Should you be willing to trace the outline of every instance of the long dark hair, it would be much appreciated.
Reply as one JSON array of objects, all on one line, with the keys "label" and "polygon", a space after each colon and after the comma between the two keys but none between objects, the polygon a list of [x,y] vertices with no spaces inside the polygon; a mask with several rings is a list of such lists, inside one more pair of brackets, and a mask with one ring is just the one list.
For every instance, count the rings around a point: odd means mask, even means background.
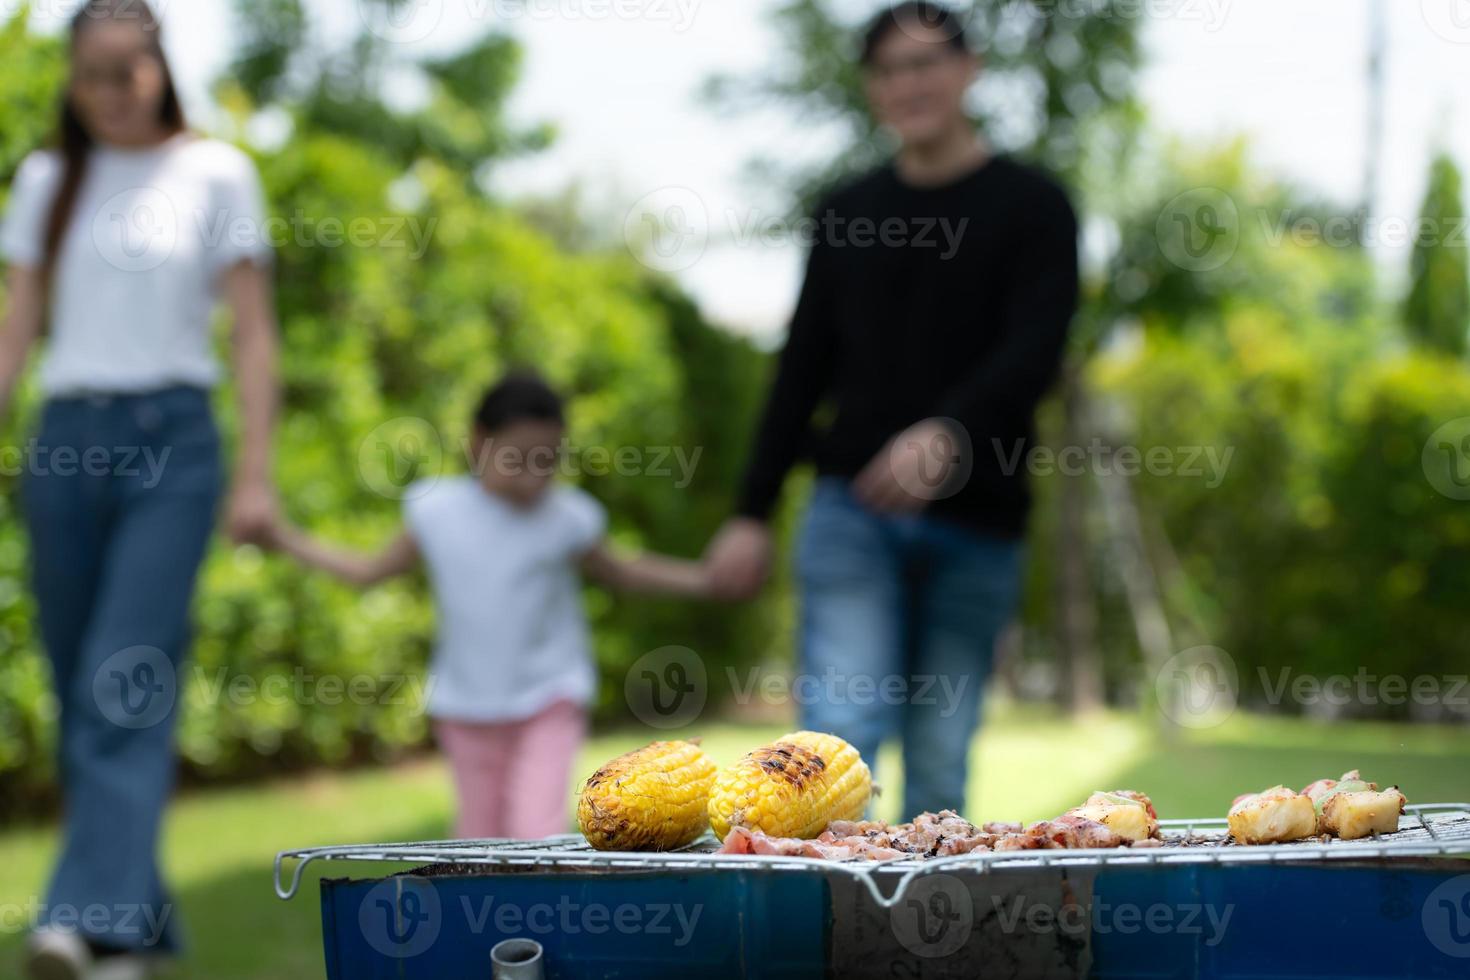
[{"label": "long dark hair", "polygon": [[[53,142],[64,161],[63,176],[52,203],[45,229],[42,269],[45,281],[50,281],[69,224],[72,218],[94,144],[73,104],[69,85],[62,97],[59,121]],[[187,125],[170,68],[162,47],[161,26],[156,16],[145,0],[88,0],[71,20],[69,32],[73,50],[79,36],[91,25],[106,21],[132,22],[136,24],[150,41],[150,55],[157,59],[163,73],[164,92],[159,109],[159,122],[169,134],[185,131]]]}]

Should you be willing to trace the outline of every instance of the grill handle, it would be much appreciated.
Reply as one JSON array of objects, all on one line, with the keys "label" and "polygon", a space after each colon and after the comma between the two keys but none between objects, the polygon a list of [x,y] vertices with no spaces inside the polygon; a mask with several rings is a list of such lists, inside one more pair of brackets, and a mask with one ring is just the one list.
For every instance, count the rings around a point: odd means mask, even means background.
[{"label": "grill handle", "polygon": [[512,938],[497,943],[491,950],[492,980],[544,980],[544,950],[540,943],[530,939]]}]

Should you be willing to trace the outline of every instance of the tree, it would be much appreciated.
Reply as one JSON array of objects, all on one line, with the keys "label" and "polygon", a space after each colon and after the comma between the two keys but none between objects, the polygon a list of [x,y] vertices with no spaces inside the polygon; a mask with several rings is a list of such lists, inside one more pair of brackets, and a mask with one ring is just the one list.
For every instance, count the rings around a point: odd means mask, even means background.
[{"label": "tree", "polygon": [[1467,333],[1470,329],[1470,268],[1467,264],[1465,233],[1466,215],[1462,194],[1462,179],[1458,168],[1448,154],[1440,153],[1433,162],[1411,261],[1411,285],[1404,309],[1405,325],[1411,337],[1421,346],[1462,357],[1467,350]]}]

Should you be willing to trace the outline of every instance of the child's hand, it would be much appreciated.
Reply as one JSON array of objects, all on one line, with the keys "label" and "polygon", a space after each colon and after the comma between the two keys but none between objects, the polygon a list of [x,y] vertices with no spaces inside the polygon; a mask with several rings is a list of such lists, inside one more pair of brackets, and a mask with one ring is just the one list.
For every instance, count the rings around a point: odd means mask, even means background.
[{"label": "child's hand", "polygon": [[278,513],[259,531],[254,541],[261,549],[274,552],[281,550],[287,537],[293,529],[285,517]]}]

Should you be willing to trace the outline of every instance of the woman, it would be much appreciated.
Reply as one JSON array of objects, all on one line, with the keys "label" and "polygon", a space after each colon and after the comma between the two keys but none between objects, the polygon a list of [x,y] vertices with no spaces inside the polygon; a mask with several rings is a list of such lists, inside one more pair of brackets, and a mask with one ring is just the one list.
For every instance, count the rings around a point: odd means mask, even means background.
[{"label": "woman", "polygon": [[66,809],[63,852],[46,901],[46,919],[31,939],[31,973],[40,977],[143,976],[149,957],[175,949],[178,922],[156,867],[156,840],[174,769],[171,743],[193,585],[214,523],[221,482],[219,445],[208,392],[220,371],[211,353],[210,320],[220,298],[230,305],[242,422],[227,524],[237,542],[259,537],[276,516],[269,474],[277,346],[258,175],[236,148],[190,135],[161,45],[158,21],[140,0],[89,0],[71,22],[70,67],[55,149],[31,154],[18,172],[0,238],[8,273],[8,309],[0,336],[0,417],[7,409],[31,347],[46,335],[39,382],[46,399],[39,436],[29,444],[23,492],[42,638],[51,661],[60,713],[59,762]]}]

